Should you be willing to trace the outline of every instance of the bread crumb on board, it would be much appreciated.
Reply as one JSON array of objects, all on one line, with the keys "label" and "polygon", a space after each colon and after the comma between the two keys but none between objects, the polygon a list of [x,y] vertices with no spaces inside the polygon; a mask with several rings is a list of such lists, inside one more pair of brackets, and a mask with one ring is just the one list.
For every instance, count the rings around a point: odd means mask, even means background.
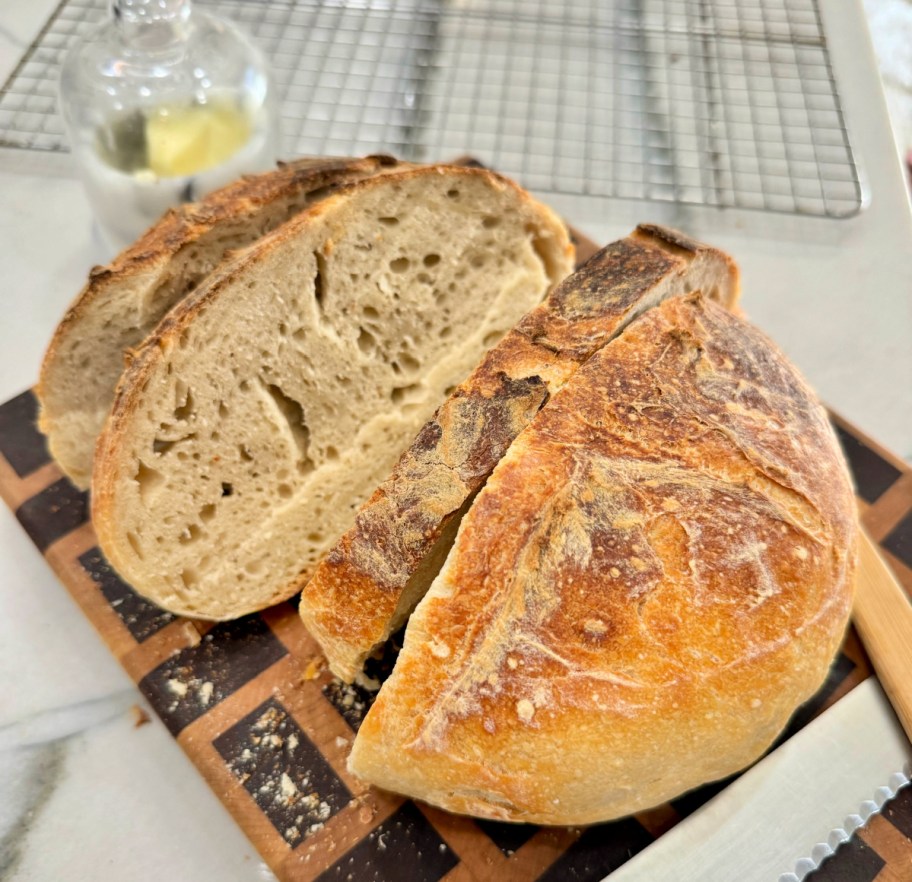
[{"label": "bread crumb on board", "polygon": [[311,681],[317,678],[325,668],[326,664],[325,659],[321,656],[314,656],[308,660],[302,675],[302,680],[307,681]]}]

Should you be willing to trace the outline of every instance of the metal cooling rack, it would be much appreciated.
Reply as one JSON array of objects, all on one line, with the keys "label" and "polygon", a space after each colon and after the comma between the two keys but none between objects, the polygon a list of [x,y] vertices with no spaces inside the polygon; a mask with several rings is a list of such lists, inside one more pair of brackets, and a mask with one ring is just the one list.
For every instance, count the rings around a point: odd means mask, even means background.
[{"label": "metal cooling rack", "polygon": [[[546,0],[197,0],[197,6],[230,17],[252,33],[271,61],[283,94],[283,154],[355,154],[385,150],[413,160],[440,160],[467,152],[536,190],[594,196],[660,200],[831,217],[848,217],[861,209],[862,193],[816,0]],[[67,44],[105,15],[105,0],[63,0],[0,93],[0,146],[60,152],[66,148],[54,98],[58,65]]]}]

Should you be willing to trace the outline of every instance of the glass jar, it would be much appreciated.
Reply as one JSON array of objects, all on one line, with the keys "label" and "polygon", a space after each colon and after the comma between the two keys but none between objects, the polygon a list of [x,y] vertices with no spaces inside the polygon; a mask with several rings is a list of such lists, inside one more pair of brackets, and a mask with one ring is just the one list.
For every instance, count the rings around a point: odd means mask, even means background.
[{"label": "glass jar", "polygon": [[275,86],[262,55],[235,25],[192,8],[189,0],[112,0],[109,20],[69,49],[62,66],[59,97],[73,155],[96,217],[110,245],[119,249],[132,242],[173,204],[194,200],[247,172],[264,170],[274,165],[277,127]]}]

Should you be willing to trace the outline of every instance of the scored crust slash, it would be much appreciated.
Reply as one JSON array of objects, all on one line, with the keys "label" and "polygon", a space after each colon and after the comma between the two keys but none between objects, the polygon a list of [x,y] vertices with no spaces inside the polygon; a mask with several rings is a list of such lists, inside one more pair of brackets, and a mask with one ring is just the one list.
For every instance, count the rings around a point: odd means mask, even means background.
[{"label": "scored crust slash", "polygon": [[599,251],[517,324],[448,398],[357,515],[354,524],[335,545],[303,589],[300,608],[306,626],[322,646],[333,672],[346,681],[362,680],[362,666],[369,655],[405,622],[443,562],[465,508],[519,433],[593,354],[613,340],[639,315],[665,299],[697,289],[731,309],[736,305],[739,291],[738,269],[726,254],[663,228],[643,224],[629,236]]}]

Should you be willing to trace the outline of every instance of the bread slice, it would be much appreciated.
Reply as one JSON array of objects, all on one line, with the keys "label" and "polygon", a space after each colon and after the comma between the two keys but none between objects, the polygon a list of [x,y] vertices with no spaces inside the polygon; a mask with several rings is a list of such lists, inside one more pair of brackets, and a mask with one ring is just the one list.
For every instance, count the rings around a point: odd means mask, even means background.
[{"label": "bread slice", "polygon": [[222,259],[228,251],[247,245],[327,193],[331,185],[358,180],[398,165],[391,157],[375,157],[361,159],[303,160],[281,165],[277,171],[244,178],[215,192],[201,201],[168,212],[157,224],[107,266],[93,269],[85,286],[57,328],[43,362],[37,391],[41,405],[39,426],[48,437],[51,452],[71,480],[82,489],[89,485],[94,444],[113,401],[115,386],[123,370],[125,356],[152,331],[166,311],[193,289]]},{"label": "bread slice", "polygon": [[399,659],[359,730],[349,761],[350,771],[373,784],[461,813],[500,820],[585,825],[645,809],[751,764],[770,745],[797,706],[819,688],[845,629],[851,608],[856,532],[855,501],[842,457],[825,413],[805,383],[772,344],[748,324],[699,295],[686,295],[659,304],[593,357],[518,436],[467,513],[441,573],[410,619]]},{"label": "bread slice", "polygon": [[134,589],[172,612],[212,619],[230,619],[289,597],[351,521],[354,513],[444,397],[445,391],[464,377],[486,349],[572,269],[572,246],[560,219],[511,182],[483,170],[437,166],[381,175],[341,189],[261,240],[216,273],[169,314],[136,355],[119,386],[112,412],[98,443],[93,481],[93,520],[103,552]]},{"label": "bread slice", "polygon": [[362,675],[364,660],[402,624],[430,585],[447,552],[464,509],[514,439],[546,402],[593,353],[619,334],[637,316],[670,296],[697,289],[730,308],[736,303],[739,289],[738,269],[727,255],[673,230],[642,224],[628,237],[602,249],[517,324],[446,401],[401,458],[390,475],[358,512],[355,522],[320,565],[302,593],[300,611],[306,626],[322,647],[332,671],[343,680],[375,685]]}]

